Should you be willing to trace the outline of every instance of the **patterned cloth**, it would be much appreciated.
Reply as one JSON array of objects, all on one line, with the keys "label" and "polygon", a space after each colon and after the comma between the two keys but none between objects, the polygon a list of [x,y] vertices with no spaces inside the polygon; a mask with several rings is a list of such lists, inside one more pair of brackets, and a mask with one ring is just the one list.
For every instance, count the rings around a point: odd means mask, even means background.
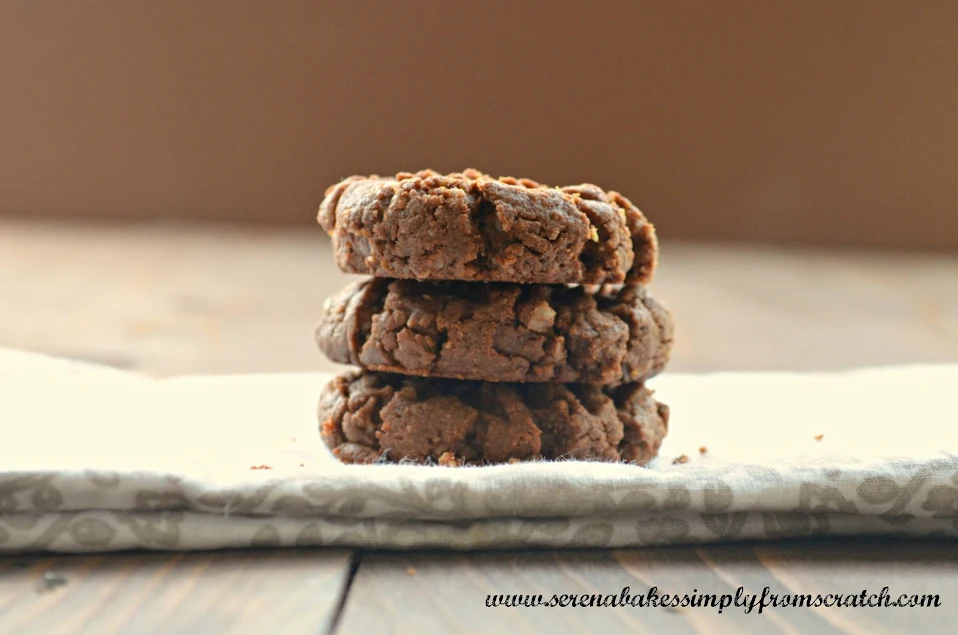
[{"label": "patterned cloth", "polygon": [[[496,467],[342,466],[321,446],[316,425],[316,398],[328,376],[317,374],[201,377],[155,380],[124,372],[0,349],[0,551],[108,551],[137,548],[181,550],[257,546],[437,547],[459,549],[530,547],[615,547],[822,535],[957,536],[958,524],[958,405],[951,395],[958,384],[958,366],[874,369],[835,374],[760,374],[670,375],[654,380],[658,398],[672,406],[672,430],[653,468],[586,462],[532,463]],[[673,458],[684,453],[689,463],[673,466]]]}]

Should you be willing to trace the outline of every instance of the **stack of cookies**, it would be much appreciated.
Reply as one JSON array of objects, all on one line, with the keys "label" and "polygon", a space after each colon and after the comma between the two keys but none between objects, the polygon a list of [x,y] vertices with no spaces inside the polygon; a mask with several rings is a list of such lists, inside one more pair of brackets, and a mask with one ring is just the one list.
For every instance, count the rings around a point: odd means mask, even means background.
[{"label": "stack of cookies", "polygon": [[644,288],[656,268],[658,247],[653,226],[625,197],[588,184],[554,189],[526,179],[493,178],[474,170],[444,175],[430,171],[398,174],[395,178],[351,177],[328,189],[319,211],[319,223],[332,237],[336,261],[341,271],[374,276],[352,284],[327,301],[316,334],[317,343],[329,360],[362,368],[335,378],[323,391],[319,411],[321,437],[343,463],[406,462],[448,465],[505,463],[541,459],[586,459],[646,463],[655,456],[668,428],[668,407],[654,400],[644,382],[663,370],[669,358],[673,330],[670,312]]}]

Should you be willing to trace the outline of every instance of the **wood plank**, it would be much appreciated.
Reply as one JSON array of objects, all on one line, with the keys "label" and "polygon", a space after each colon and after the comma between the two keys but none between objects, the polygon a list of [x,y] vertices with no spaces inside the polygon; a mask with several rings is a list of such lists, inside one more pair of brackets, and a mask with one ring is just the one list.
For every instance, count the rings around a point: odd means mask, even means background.
[{"label": "wood plank", "polygon": [[[87,359],[164,376],[185,373],[332,371],[344,368],[325,360],[312,341],[312,332],[325,298],[359,277],[342,274],[334,266],[329,242],[320,230],[177,224],[112,225],[20,222],[0,218],[0,345]],[[864,365],[958,361],[958,257],[802,250],[774,250],[754,247],[674,244],[665,240],[654,292],[673,308],[678,328],[670,371],[757,370],[822,370]]]},{"label": "wood plank", "polygon": [[[551,633],[573,631],[649,633],[799,633],[941,632],[958,618],[958,552],[953,542],[903,542],[877,539],[857,540],[819,540],[612,551],[534,551],[464,554],[414,553],[364,553],[337,631],[346,635],[371,632],[417,633],[492,632]],[[734,605],[719,614],[716,607],[653,608],[629,607],[486,607],[489,594],[542,594],[547,603],[553,594],[620,594],[628,586],[632,595],[646,594],[653,585],[660,593],[735,595],[738,587],[760,596],[766,586],[771,594],[843,594],[878,593],[887,585],[892,593],[940,594],[941,606],[934,608],[766,608],[760,615],[757,607],[749,614]]]},{"label": "wood plank", "polygon": [[958,361],[958,258],[884,254],[850,251],[786,250],[708,245],[670,245],[665,242],[654,290],[674,311],[677,328],[671,371],[758,370],[829,370],[860,366],[952,362]]},{"label": "wood plank", "polygon": [[[758,545],[754,554],[781,586],[793,593],[859,593],[863,590],[880,593],[882,586],[888,586],[890,596],[895,599],[902,594],[935,594],[940,596],[941,606],[933,609],[914,608],[884,609],[864,608],[836,609],[818,608],[812,609],[835,626],[849,630],[852,623],[862,633],[889,632],[953,632],[958,612],[958,544],[951,542],[881,542],[873,545],[868,541],[827,541],[821,548],[808,551],[799,543]],[[743,565],[722,560],[720,553],[712,566],[727,571],[734,577]]]},{"label": "wood plank", "polygon": [[171,554],[138,553],[86,556],[52,556],[7,557],[0,560],[0,633],[43,633],[140,634],[157,632],[174,633],[273,633],[282,625],[282,633],[320,633],[329,631],[339,608],[350,571],[350,554],[344,551],[303,550]]},{"label": "wood plank", "polygon": [[[366,554],[338,629],[343,632],[519,631],[738,632],[799,632],[930,631],[955,621],[956,573],[950,543],[816,542],[610,552],[525,552],[502,554]],[[310,335],[324,298],[356,278],[338,273],[322,232],[220,225],[102,225],[27,223],[0,219],[0,344],[96,361],[155,374],[336,370],[316,350]],[[757,369],[831,369],[873,364],[958,361],[958,258],[946,257],[671,244],[666,240],[654,291],[674,309],[678,326],[671,371]],[[345,552],[292,551],[279,553],[135,554],[86,557],[0,559],[0,632],[86,632],[215,631],[316,632],[329,628],[350,566]],[[903,586],[908,592],[937,592],[950,603],[937,609],[778,609],[757,617],[734,611],[718,615],[705,609],[491,609],[484,606],[487,593],[616,593],[625,585],[642,590],[655,583],[662,589],[727,593],[738,587],[803,592]]]}]

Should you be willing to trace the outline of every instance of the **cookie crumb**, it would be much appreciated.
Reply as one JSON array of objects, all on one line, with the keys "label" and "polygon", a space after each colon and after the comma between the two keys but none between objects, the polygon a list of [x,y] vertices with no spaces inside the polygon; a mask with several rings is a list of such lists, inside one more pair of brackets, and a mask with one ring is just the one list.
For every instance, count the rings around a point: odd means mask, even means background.
[{"label": "cookie crumb", "polygon": [[816,441],[820,441],[823,439],[824,435],[825,434],[817,434],[819,435],[815,435],[814,438]]},{"label": "cookie crumb", "polygon": [[415,568],[411,567],[407,567],[406,573],[411,576],[413,576],[417,575],[417,571]]},{"label": "cookie crumb", "polygon": [[304,463],[300,463],[299,466],[301,468],[305,467]]},{"label": "cookie crumb", "polygon": [[442,466],[451,467],[458,467],[462,465],[462,461],[457,458],[454,453],[450,452],[444,452],[438,459],[438,465]]},{"label": "cookie crumb", "polygon": [[677,457],[672,461],[672,465],[680,465],[688,463],[690,459],[687,455],[683,454]]},{"label": "cookie crumb", "polygon": [[291,440],[291,442],[295,443],[297,442],[297,438],[296,437],[292,437]]},{"label": "cookie crumb", "polygon": [[68,582],[67,578],[63,575],[54,571],[46,571],[38,582],[36,588],[38,593],[45,593],[50,592],[62,586],[65,586]]},{"label": "cookie crumb", "polygon": [[255,465],[250,467],[250,470],[269,470],[274,469],[269,465],[262,464],[260,465]]},{"label": "cookie crumb", "polygon": [[705,446],[700,446],[698,452],[703,455],[707,453],[708,452],[708,448]]}]

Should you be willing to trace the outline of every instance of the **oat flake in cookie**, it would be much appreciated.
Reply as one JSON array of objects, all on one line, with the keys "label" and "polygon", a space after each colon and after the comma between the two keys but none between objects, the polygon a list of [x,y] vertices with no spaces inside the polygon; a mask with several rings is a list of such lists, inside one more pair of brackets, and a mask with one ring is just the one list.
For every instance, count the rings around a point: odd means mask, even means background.
[{"label": "oat flake in cookie", "polygon": [[374,370],[411,375],[488,381],[617,384],[643,381],[661,372],[668,361],[673,335],[672,319],[668,309],[644,288],[636,285],[593,292],[579,286],[396,280],[374,278],[355,283],[327,300],[316,333],[317,344],[330,360]]},{"label": "oat flake in cookie", "polygon": [[389,278],[563,284],[595,284],[646,283],[651,280],[657,261],[658,248],[654,229],[641,212],[623,196],[588,184],[558,188],[546,187],[528,179],[494,178],[474,170],[442,175],[429,171],[401,173],[393,177],[351,177],[327,189],[317,220],[333,239],[336,262],[343,271]]},{"label": "oat flake in cookie", "polygon": [[443,465],[492,464],[539,459],[586,459],[646,463],[655,456],[668,429],[669,408],[653,399],[652,392],[640,384],[628,384],[611,389],[587,384],[517,384],[429,379],[357,370],[337,377],[324,388],[319,408],[320,431],[326,444],[343,463],[399,462],[438,463]]}]

